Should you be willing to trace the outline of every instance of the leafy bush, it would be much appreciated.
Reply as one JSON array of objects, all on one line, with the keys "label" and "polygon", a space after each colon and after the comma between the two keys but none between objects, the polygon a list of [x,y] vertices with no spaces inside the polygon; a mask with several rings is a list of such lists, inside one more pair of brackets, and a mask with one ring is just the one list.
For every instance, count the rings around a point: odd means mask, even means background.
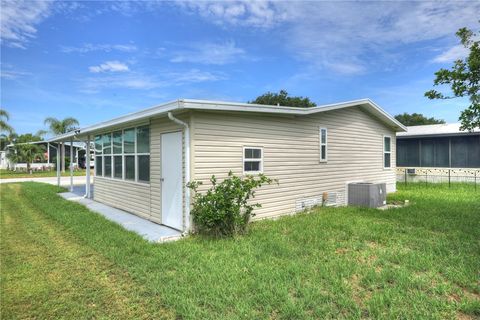
[{"label": "leafy bush", "polygon": [[257,177],[249,175],[243,178],[236,176],[230,171],[227,178],[219,183],[214,175],[209,179],[213,186],[205,193],[199,193],[198,188],[203,183],[196,181],[190,182],[186,185],[195,192],[193,209],[191,211],[196,230],[200,233],[217,236],[231,236],[245,232],[250,218],[256,214],[252,212],[254,208],[262,207],[257,203],[250,203],[248,200],[255,197],[255,189],[260,187],[265,184],[270,184],[273,180],[260,173]]}]

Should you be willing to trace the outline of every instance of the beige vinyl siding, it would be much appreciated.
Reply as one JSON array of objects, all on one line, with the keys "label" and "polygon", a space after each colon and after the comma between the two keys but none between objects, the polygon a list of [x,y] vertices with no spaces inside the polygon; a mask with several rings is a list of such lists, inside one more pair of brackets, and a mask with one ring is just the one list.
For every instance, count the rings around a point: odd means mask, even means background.
[{"label": "beige vinyl siding", "polygon": [[[243,172],[243,146],[263,147],[263,170],[266,175],[278,180],[278,185],[263,186],[258,192],[255,200],[262,204],[262,208],[256,210],[258,218],[294,213],[298,200],[320,197],[323,192],[337,193],[339,205],[345,203],[346,183],[356,181],[386,182],[388,191],[395,191],[395,133],[381,122],[358,107],[353,107],[305,116],[286,116],[240,113],[196,112],[194,116],[193,145],[193,173],[196,180],[204,181],[203,191],[208,187],[208,180],[213,173],[220,178],[225,177],[230,169],[240,176]],[[389,135],[392,139],[392,169],[383,169],[383,135]],[[328,162],[320,162],[320,144],[319,131],[320,127],[328,129]]]},{"label": "beige vinyl siding", "polygon": [[[161,224],[161,165],[160,161],[161,157],[161,133],[184,131],[184,128],[165,117],[153,119],[150,122],[150,183],[137,183],[115,179],[99,177],[94,177],[94,200],[95,200],[131,213]],[[177,118],[187,121],[189,117],[181,116]],[[127,126],[119,129],[131,128]],[[185,169],[182,175],[185,176]],[[185,167],[183,162],[183,168]]]},{"label": "beige vinyl siding", "polygon": [[100,177],[94,177],[94,200],[100,202],[104,203],[113,207],[130,212],[147,219],[150,217],[150,187],[148,184],[138,183]]}]

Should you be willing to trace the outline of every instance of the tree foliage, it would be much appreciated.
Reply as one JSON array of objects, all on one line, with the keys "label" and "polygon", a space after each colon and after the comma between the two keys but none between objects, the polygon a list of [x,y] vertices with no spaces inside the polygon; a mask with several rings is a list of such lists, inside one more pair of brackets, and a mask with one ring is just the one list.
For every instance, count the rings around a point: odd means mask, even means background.
[{"label": "tree foliage", "polygon": [[448,70],[443,68],[435,73],[434,86],[447,85],[451,88],[451,94],[446,94],[433,90],[427,91],[424,95],[430,99],[450,99],[460,97],[468,97],[470,101],[469,107],[462,112],[459,119],[461,122],[461,129],[471,131],[476,128],[480,128],[480,96],[479,92],[480,84],[480,42],[474,32],[466,28],[460,28],[456,34],[460,39],[461,44],[470,51],[468,55],[465,59],[460,59],[455,61],[453,66]]},{"label": "tree foliage", "polygon": [[68,117],[62,120],[57,119],[53,117],[49,117],[45,119],[44,124],[48,126],[51,133],[56,134],[56,135],[63,134],[76,129],[76,128],[79,124],[78,120],[72,117]]},{"label": "tree foliage", "polygon": [[27,170],[29,173],[31,169],[31,165],[34,161],[43,160],[44,158],[45,148],[37,144],[25,143],[16,143],[10,151],[7,156],[13,163],[27,163]]},{"label": "tree foliage", "polygon": [[230,171],[227,178],[219,183],[214,175],[210,180],[212,187],[204,193],[198,192],[198,188],[202,183],[197,181],[189,182],[186,186],[195,192],[193,209],[191,211],[196,230],[202,234],[217,236],[231,236],[242,233],[246,230],[250,218],[254,216],[253,209],[262,205],[248,201],[255,197],[255,190],[265,184],[269,184],[274,181],[262,174],[255,176],[249,175],[244,178],[236,176]]},{"label": "tree foliage", "polygon": [[415,113],[410,114],[405,112],[406,113],[396,115],[395,118],[397,120],[406,126],[426,125],[433,124],[444,124],[445,122],[444,120],[440,119],[435,119],[434,117],[430,117],[430,118],[424,116],[423,114]]},{"label": "tree foliage", "polygon": [[292,107],[305,108],[314,107],[317,105],[307,97],[296,96],[292,97],[288,96],[288,92],[284,90],[280,90],[280,92],[276,93],[268,92],[264,94],[259,96],[255,100],[247,102],[252,104],[273,105],[287,106]]},{"label": "tree foliage", "polygon": [[[11,134],[15,132],[14,131],[13,127],[8,124],[8,120],[10,119],[10,115],[9,114],[6,110],[2,109],[0,109],[0,131],[3,133]],[[2,135],[6,136],[5,134]]]},{"label": "tree foliage", "polygon": [[[75,130],[79,124],[78,120],[72,117],[68,117],[62,120],[57,119],[53,117],[49,117],[44,120],[45,125],[48,125],[51,133],[58,135],[66,133]],[[65,147],[64,143],[61,143],[61,152],[60,156],[61,162],[61,168],[62,172],[65,172]]]}]

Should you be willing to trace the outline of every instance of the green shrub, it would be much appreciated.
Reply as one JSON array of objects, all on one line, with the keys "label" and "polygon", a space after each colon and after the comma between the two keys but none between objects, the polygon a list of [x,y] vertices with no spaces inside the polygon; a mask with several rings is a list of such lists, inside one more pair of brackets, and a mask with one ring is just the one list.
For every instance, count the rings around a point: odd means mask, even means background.
[{"label": "green shrub", "polygon": [[227,178],[219,183],[214,175],[209,179],[213,186],[205,193],[198,193],[198,187],[203,183],[196,181],[191,182],[186,185],[195,192],[193,208],[191,212],[197,233],[218,236],[231,236],[245,232],[250,218],[254,216],[253,209],[261,206],[260,204],[249,202],[249,199],[254,198],[255,194],[255,189],[260,187],[265,184],[270,184],[273,180],[260,173],[257,177],[249,175],[244,178],[236,176],[230,171]]}]

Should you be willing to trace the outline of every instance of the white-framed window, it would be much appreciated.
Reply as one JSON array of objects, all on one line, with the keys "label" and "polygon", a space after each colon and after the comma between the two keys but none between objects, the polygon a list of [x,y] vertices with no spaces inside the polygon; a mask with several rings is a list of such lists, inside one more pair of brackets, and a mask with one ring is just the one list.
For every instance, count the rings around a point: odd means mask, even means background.
[{"label": "white-framed window", "polygon": [[255,174],[263,172],[263,147],[243,147],[243,168],[244,174]]},{"label": "white-framed window", "polygon": [[391,168],[391,136],[384,135],[383,138],[383,156],[384,168],[387,169],[387,168]]},{"label": "white-framed window", "polygon": [[95,170],[96,176],[123,180],[128,181],[148,183],[150,180],[150,130],[148,125],[146,125],[107,133],[95,136]]},{"label": "white-framed window", "polygon": [[320,146],[320,162],[327,162],[328,156],[328,137],[327,128],[320,128],[319,132]]},{"label": "white-framed window", "polygon": [[320,128],[319,132],[320,142],[320,162],[327,162],[328,156],[328,133],[327,128]]}]

